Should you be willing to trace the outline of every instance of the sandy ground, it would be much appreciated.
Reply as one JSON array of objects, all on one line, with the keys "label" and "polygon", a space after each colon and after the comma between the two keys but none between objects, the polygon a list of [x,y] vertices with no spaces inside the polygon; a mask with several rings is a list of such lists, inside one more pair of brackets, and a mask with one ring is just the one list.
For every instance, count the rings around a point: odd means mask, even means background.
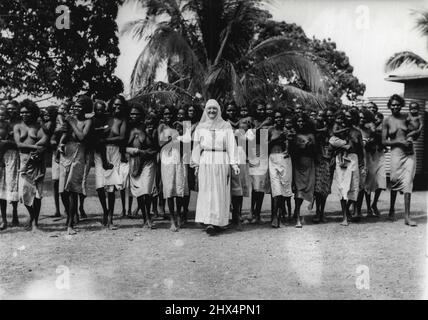
[{"label": "sandy ground", "polygon": [[[48,217],[54,212],[53,198],[48,196],[43,199],[40,224],[43,231],[38,233],[25,232],[22,227],[10,228],[0,234],[0,299],[253,299],[428,299],[428,289],[426,243],[427,192],[415,192],[412,199],[412,210],[419,224],[416,228],[406,227],[403,222],[403,198],[399,196],[397,206],[398,222],[386,221],[389,194],[383,192],[379,206],[383,217],[379,219],[367,219],[346,227],[340,226],[339,205],[336,196],[330,196],[327,207],[328,223],[316,226],[310,222],[314,212],[308,211],[305,203],[303,213],[305,220],[302,230],[289,225],[273,230],[269,224],[270,200],[266,195],[263,210],[264,224],[258,226],[246,225],[242,232],[228,230],[219,236],[209,237],[192,219],[188,226],[175,233],[169,232],[169,222],[159,219],[156,230],[141,229],[141,219],[119,219],[120,200],[116,202],[116,222],[120,228],[114,231],[102,229],[100,222],[100,207],[92,189],[85,205],[89,217],[80,224],[76,236],[65,236],[64,218],[59,220]],[[28,215],[21,205],[18,211],[22,223]],[[195,208],[196,195],[192,193],[191,210]],[[249,203],[247,198],[244,204],[244,213],[248,213]],[[46,196],[50,189],[50,182],[46,182]]]}]

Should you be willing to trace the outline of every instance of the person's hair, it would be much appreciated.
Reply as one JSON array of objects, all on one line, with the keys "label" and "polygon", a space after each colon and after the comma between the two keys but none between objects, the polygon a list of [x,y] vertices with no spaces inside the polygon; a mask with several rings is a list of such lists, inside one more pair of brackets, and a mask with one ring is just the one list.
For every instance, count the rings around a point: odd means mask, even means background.
[{"label": "person's hair", "polygon": [[172,122],[176,121],[175,120],[176,113],[176,109],[171,105],[166,105],[161,109],[161,113],[160,114],[161,118],[163,118],[165,110],[168,109],[170,111],[172,118]]},{"label": "person's hair", "polygon": [[98,105],[99,105],[103,106],[105,111],[107,111],[107,104],[102,100],[97,99],[95,100],[93,106],[95,111],[95,107]]},{"label": "person's hair", "polygon": [[144,118],[144,122],[153,122],[151,123],[155,124],[157,123],[157,119],[151,115],[149,114]]},{"label": "person's hair", "polygon": [[382,120],[384,119],[384,115],[382,113],[378,112],[377,112],[375,116],[376,116]]},{"label": "person's hair", "polygon": [[403,107],[405,106],[405,100],[400,95],[396,94],[392,95],[388,101],[387,105],[389,109],[391,106],[393,100],[394,102],[394,100],[399,102],[402,108]]},{"label": "person's hair", "polygon": [[110,99],[108,103],[108,112],[111,113],[113,112],[113,104],[115,100],[120,100],[123,106],[123,111],[127,118],[128,115],[130,110],[129,105],[125,98],[121,95],[116,95]]},{"label": "person's hair", "polygon": [[351,124],[355,126],[357,126],[359,123],[359,111],[355,109],[350,109],[345,112],[349,112],[351,116]]},{"label": "person's hair", "polygon": [[85,95],[79,95],[76,100],[75,104],[78,104],[82,106],[83,108],[84,113],[89,113],[93,112],[93,102],[91,98],[89,96]]},{"label": "person's hair", "polygon": [[371,105],[375,107],[377,111],[379,109],[376,103],[375,103],[371,101],[369,103],[368,101],[367,107],[369,107]]},{"label": "person's hair", "polygon": [[186,105],[186,113],[188,117],[188,110],[192,107],[194,108],[195,112],[195,120],[198,121],[199,121],[202,115],[202,111],[199,105],[195,104],[190,104]]},{"label": "person's hair", "polygon": [[420,107],[419,103],[415,102],[411,102],[409,106],[409,109],[416,108],[417,108],[419,111]]},{"label": "person's hair", "polygon": [[362,108],[361,110],[360,108],[360,113],[362,113],[364,117],[367,122],[375,122],[375,118],[373,113],[370,110]]},{"label": "person's hair", "polygon": [[137,102],[133,102],[129,104],[129,112],[131,112],[131,110],[135,108],[136,109],[140,111],[142,117],[145,117],[145,113],[146,113],[142,104]]},{"label": "person's hair", "polygon": [[300,131],[303,133],[312,133],[315,131],[313,123],[310,119],[308,115],[306,113],[302,113],[304,114],[294,116],[293,125],[296,131],[296,132],[300,130],[299,129],[297,125],[298,119],[302,118],[304,123],[303,129]]},{"label": "person's hair", "polygon": [[21,109],[25,108],[26,109],[32,114],[32,116],[35,120],[39,117],[40,113],[40,109],[39,108],[35,102],[29,99],[24,99],[20,104]]},{"label": "person's hair", "polygon": [[7,110],[6,106],[2,105],[0,105],[0,111],[2,111],[6,112],[7,115]]},{"label": "person's hair", "polygon": [[19,102],[15,100],[10,100],[12,101],[8,101],[6,104],[6,106],[10,104],[16,107],[18,110],[18,112],[20,108],[20,104]]},{"label": "person's hair", "polygon": [[51,105],[45,108],[46,111],[49,115],[50,116],[56,117],[58,113],[58,106],[54,105]]}]

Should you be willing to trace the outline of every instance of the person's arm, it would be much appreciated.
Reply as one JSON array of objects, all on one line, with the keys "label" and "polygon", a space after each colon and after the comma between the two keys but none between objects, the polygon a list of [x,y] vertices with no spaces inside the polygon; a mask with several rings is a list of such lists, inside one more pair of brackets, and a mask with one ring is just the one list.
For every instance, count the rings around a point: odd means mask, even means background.
[{"label": "person's arm", "polygon": [[126,130],[127,126],[126,121],[122,121],[122,122],[120,125],[119,131],[119,135],[115,137],[110,137],[105,139],[105,143],[118,145],[124,142],[126,138]]},{"label": "person's arm", "polygon": [[88,134],[91,127],[92,120],[90,119],[85,120],[85,121],[84,125],[82,129],[79,129],[77,125],[77,119],[76,119],[73,117],[67,117],[67,120],[75,135],[79,141],[83,141],[86,137]]},{"label": "person's arm", "polygon": [[20,141],[21,131],[20,125],[15,125],[14,130],[14,138],[16,145],[18,149],[34,151],[35,150],[39,150],[41,147],[34,144],[21,143]]},{"label": "person's arm", "polygon": [[413,138],[414,140],[418,139],[421,133],[423,125],[421,120],[419,116],[418,117],[418,128],[408,133],[406,137],[409,138]]},{"label": "person's arm", "polygon": [[403,147],[405,143],[401,142],[393,142],[388,138],[389,132],[389,123],[388,118],[386,118],[383,123],[382,130],[382,144],[383,146],[398,147]]},{"label": "person's arm", "polygon": [[45,132],[41,126],[40,128],[37,135],[39,139],[36,143],[35,145],[38,146],[42,147],[46,147],[47,146],[49,141],[48,136]]}]

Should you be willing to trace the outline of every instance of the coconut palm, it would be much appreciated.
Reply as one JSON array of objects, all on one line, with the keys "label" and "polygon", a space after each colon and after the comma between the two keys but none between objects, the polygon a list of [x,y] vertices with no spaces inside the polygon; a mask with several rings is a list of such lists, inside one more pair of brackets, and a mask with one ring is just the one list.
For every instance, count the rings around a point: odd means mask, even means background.
[{"label": "coconut palm", "polygon": [[[262,0],[139,0],[139,4],[145,9],[145,16],[127,23],[120,31],[122,35],[131,35],[137,39],[143,39],[148,26],[154,26],[154,31],[148,38],[148,42],[137,59],[130,79],[131,96],[138,97],[156,95],[175,100],[177,95],[193,96],[200,92],[204,98],[215,98],[221,101],[233,99],[239,106],[258,97],[265,98],[281,91],[286,93],[287,98],[297,97],[303,101],[323,106],[328,93],[325,74],[313,57],[306,53],[304,47],[284,36],[276,37],[257,43],[257,35],[259,22],[270,18],[270,14],[262,8],[263,4]],[[158,70],[166,65],[168,82],[156,83],[155,80]]]},{"label": "coconut palm", "polygon": [[[402,51],[404,52],[399,52],[390,57],[386,63],[385,67],[385,71],[388,72],[394,71],[402,66],[411,65],[415,65],[420,68],[423,69],[428,67],[428,63],[425,59],[414,53],[409,51]],[[418,11],[412,10],[412,14],[416,16],[416,29],[424,36],[428,38],[428,10],[424,11]]]}]

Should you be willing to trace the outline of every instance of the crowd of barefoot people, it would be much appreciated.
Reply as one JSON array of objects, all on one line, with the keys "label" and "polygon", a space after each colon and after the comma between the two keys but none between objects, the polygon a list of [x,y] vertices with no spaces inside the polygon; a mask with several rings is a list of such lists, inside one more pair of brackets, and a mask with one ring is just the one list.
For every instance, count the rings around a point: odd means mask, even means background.
[{"label": "crowd of barefoot people", "polygon": [[[358,107],[337,106],[319,110],[314,110],[296,101],[290,106],[255,101],[251,105],[237,106],[233,101],[222,106],[213,98],[205,102],[179,106],[165,105],[145,105],[130,102],[120,95],[114,97],[107,102],[92,99],[86,95],[79,95],[75,99],[42,109],[32,100],[10,101],[0,105],[0,184],[1,230],[8,229],[7,212],[8,202],[12,205],[12,227],[19,224],[17,210],[18,202],[24,204],[30,215],[25,229],[37,231],[40,212],[47,158],[52,156],[52,177],[56,211],[55,216],[60,216],[60,199],[65,209],[67,234],[76,234],[74,227],[85,216],[84,201],[87,190],[87,178],[91,165],[95,166],[95,186],[103,212],[101,222],[106,228],[115,229],[113,221],[116,192],[121,192],[122,216],[137,216],[140,211],[144,226],[155,229],[157,216],[169,217],[164,212],[167,203],[172,232],[187,224],[190,191],[197,192],[195,222],[201,223],[210,235],[218,234],[229,224],[240,230],[243,223],[260,223],[262,206],[265,194],[271,195],[271,226],[277,228],[282,223],[291,223],[302,228],[300,213],[303,200],[316,208],[315,223],[325,222],[325,206],[328,195],[334,193],[339,195],[343,218],[341,225],[361,219],[364,199],[367,206],[367,217],[379,217],[378,200],[382,191],[386,190],[385,153],[388,148],[391,152],[390,179],[391,183],[389,217],[393,221],[397,192],[404,193],[405,223],[411,226],[417,225],[410,217],[410,203],[416,164],[414,142],[420,135],[422,126],[418,103],[409,103],[409,114],[402,111],[406,103],[400,95],[392,95],[387,104],[391,114],[385,119],[374,102]],[[242,214],[243,197],[251,197],[251,211],[245,220]],[[125,189],[129,189],[128,211],[125,205]],[[139,205],[135,211],[131,211],[133,197]],[[291,197],[295,197],[293,212]]]}]

